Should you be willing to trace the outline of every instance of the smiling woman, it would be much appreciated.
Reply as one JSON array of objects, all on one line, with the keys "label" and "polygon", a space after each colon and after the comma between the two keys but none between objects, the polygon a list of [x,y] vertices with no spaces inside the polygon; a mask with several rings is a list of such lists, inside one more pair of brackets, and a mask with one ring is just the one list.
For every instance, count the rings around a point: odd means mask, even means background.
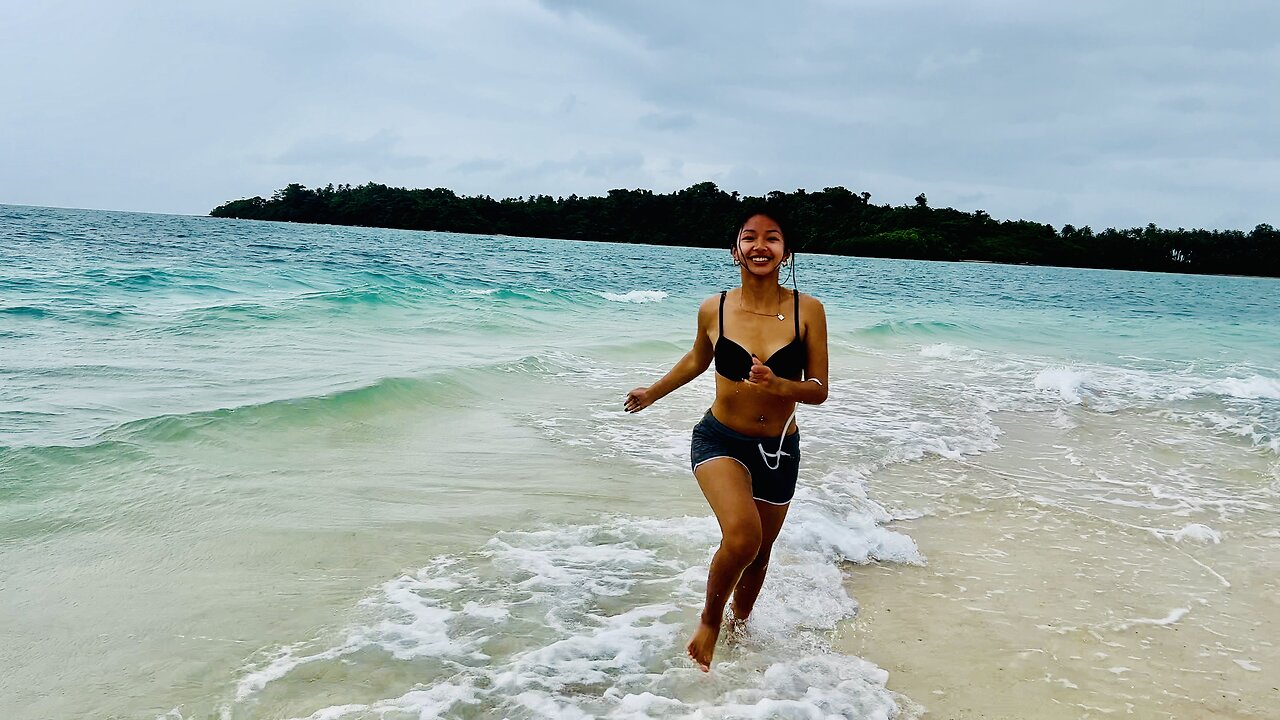
[{"label": "smiling woman", "polygon": [[[741,276],[741,287],[707,298],[701,305],[693,348],[661,379],[649,387],[629,392],[624,407],[636,413],[703,373],[715,361],[716,391],[714,403],[694,429],[691,444],[691,464],[694,475],[719,524],[722,538],[709,570],[705,603],[697,629],[687,647],[688,656],[704,671],[709,671],[723,621],[725,607],[732,595],[732,630],[744,631],[767,572],[772,546],[780,531],[796,487],[800,456],[798,427],[793,430],[797,403],[820,404],[826,400],[828,363],[825,314],[822,303],[779,284],[781,267],[795,264],[776,210],[752,211],[740,225],[731,254]],[[739,341],[725,335],[726,316]],[[780,440],[771,453],[766,447],[775,436]]]}]

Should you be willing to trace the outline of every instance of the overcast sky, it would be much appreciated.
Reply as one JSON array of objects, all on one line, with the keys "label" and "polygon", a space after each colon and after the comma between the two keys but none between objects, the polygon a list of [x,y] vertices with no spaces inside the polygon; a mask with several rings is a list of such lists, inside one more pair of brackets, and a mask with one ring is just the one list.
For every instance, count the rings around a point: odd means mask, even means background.
[{"label": "overcast sky", "polygon": [[600,2],[512,0],[508,2],[54,2],[6,3],[0,14],[0,203],[203,214],[227,199],[269,194],[285,184],[380,183],[500,196],[593,194],[624,187],[668,192],[707,180],[746,194],[840,185],[872,194],[872,202],[904,204],[923,191],[932,205],[985,210],[994,216],[1103,227],[1145,225],[1251,229],[1259,221],[1280,225],[1280,1],[1045,1],[1019,0],[727,2]]}]

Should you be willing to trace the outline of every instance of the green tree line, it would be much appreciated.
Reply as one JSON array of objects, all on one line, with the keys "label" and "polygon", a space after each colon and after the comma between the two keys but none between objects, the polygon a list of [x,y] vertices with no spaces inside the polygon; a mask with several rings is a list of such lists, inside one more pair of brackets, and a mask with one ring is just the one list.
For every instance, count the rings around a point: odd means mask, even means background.
[{"label": "green tree line", "polygon": [[257,197],[226,202],[209,213],[217,217],[667,245],[714,247],[729,245],[736,229],[731,225],[751,206],[776,208],[788,221],[788,239],[799,251],[870,257],[936,260],[971,260],[1026,264],[1178,272],[1280,276],[1280,231],[1265,223],[1250,231],[1144,228],[1094,230],[1066,224],[1059,230],[1048,224],[1024,220],[995,220],[985,212],[930,207],[924,193],[904,207],[870,203],[870,194],[833,186],[817,192],[772,192],[763,197],[739,196],[705,181],[667,195],[645,190],[611,190],[604,196],[566,198],[543,195],[496,200],[487,196],[462,197],[447,189],[406,189],[377,184],[327,186],[313,189],[292,183],[266,199]]}]

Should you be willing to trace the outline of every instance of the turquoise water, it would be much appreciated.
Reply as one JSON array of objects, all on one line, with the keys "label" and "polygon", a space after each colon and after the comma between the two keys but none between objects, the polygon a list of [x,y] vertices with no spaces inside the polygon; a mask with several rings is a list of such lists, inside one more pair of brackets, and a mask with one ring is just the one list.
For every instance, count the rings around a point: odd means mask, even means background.
[{"label": "turquoise water", "polygon": [[[831,636],[858,608],[843,579],[850,563],[928,566],[911,537],[910,519],[1007,496],[1150,531],[1155,551],[1192,552],[1207,565],[1237,537],[1269,553],[1280,536],[1280,287],[1276,280],[802,256],[798,286],[824,301],[830,323],[832,400],[801,411],[806,469],[754,636],[725,650],[716,682],[705,682],[678,657],[716,535],[687,469],[688,430],[711,400],[709,376],[634,418],[619,411],[626,390],[654,380],[689,347],[698,301],[737,282],[725,251],[0,206],[0,568],[6,647],[0,650],[0,699],[20,716],[323,717],[470,715],[763,715],[778,704],[839,714],[899,716],[927,698],[901,698],[874,664],[839,651]],[[960,470],[999,457],[1000,487],[964,486]],[[1043,428],[1031,446],[1009,443],[1012,429]]]}]

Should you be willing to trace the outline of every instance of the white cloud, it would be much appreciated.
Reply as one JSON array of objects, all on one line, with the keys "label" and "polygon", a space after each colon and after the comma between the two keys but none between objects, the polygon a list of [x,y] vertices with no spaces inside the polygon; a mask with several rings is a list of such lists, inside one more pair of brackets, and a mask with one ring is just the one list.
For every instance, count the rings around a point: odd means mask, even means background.
[{"label": "white cloud", "polygon": [[6,103],[0,106],[0,202],[202,213],[228,198],[268,193],[286,183],[381,182],[495,196],[595,194],[617,187],[647,187],[663,193],[706,179],[745,193],[842,185],[900,205],[924,191],[932,203],[1063,224],[1252,227],[1276,207],[1280,100],[1264,89],[1280,86],[1279,6],[1243,0],[1200,6],[1094,1],[1057,5],[978,0],[966,2],[618,3],[514,0],[463,4],[392,2],[362,6],[340,3],[26,4],[8,11],[16,31],[0,49]]}]

